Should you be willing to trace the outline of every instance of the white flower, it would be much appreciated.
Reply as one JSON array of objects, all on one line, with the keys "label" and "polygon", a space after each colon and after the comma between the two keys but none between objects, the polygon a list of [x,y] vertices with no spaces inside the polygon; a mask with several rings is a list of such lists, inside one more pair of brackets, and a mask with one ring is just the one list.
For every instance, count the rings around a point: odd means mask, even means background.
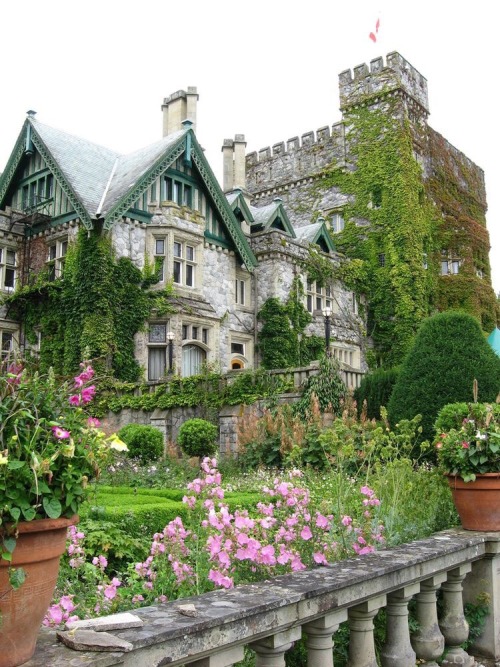
[{"label": "white flower", "polygon": [[121,441],[115,433],[107,438],[107,442],[110,448],[115,450],[118,451],[128,451],[128,447],[122,440]]}]

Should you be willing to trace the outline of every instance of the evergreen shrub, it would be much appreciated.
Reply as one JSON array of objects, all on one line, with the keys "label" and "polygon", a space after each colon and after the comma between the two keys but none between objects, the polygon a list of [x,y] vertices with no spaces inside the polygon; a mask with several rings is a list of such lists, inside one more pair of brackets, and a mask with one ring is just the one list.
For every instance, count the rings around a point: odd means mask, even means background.
[{"label": "evergreen shrub", "polygon": [[144,465],[156,461],[162,456],[164,449],[164,441],[163,434],[159,430],[152,426],[135,424],[130,424],[120,429],[118,434],[119,438],[128,445],[128,456],[132,458],[137,459]]},{"label": "evergreen shrub", "polygon": [[217,446],[217,441],[218,427],[206,420],[198,418],[194,418],[186,421],[180,427],[177,439],[177,443],[185,454],[194,457],[203,457],[215,453]]},{"label": "evergreen shrub", "polygon": [[494,402],[500,390],[500,359],[488,344],[476,319],[470,315],[461,312],[447,311],[424,320],[416,336],[414,344],[403,363],[388,405],[389,420],[392,426],[402,419],[410,419],[418,414],[422,415],[422,437],[429,440],[433,439],[433,427],[439,410],[446,404],[472,400],[474,378],[478,383],[478,400],[482,402]]},{"label": "evergreen shrub", "polygon": [[354,398],[357,402],[358,414],[362,412],[364,403],[366,400],[366,418],[380,420],[381,417],[380,408],[387,406],[399,373],[399,368],[392,368],[390,369],[377,369],[363,377],[359,387],[354,392]]},{"label": "evergreen shrub", "polygon": [[[436,437],[439,433],[447,432],[452,429],[460,429],[463,423],[463,421],[469,417],[470,409],[470,404],[463,402],[459,402],[446,405],[439,411],[434,428]],[[493,418],[500,421],[500,404],[493,404]]]}]

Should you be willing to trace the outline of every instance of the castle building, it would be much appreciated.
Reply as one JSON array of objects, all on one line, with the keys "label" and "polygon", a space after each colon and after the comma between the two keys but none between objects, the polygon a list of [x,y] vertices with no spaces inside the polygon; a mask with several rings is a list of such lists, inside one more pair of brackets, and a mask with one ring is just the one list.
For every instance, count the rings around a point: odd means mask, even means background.
[{"label": "castle building", "polygon": [[257,367],[261,362],[259,313],[271,299],[284,304],[294,297],[308,314],[298,333],[299,345],[324,336],[326,320],[331,330],[331,351],[347,370],[367,370],[367,353],[378,363],[396,363],[402,358],[421,319],[437,309],[462,308],[476,315],[487,331],[497,322],[496,298],[491,287],[483,171],[428,126],[427,80],[396,52],[340,75],[341,122],[247,155],[244,135],[222,142],[223,184],[219,186],[196,135],[198,90],[178,91],[163,100],[163,139],[126,156],[44,125],[29,111],[0,181],[0,292],[5,298],[0,310],[0,332],[2,355],[15,348],[39,354],[44,362],[67,372],[85,352],[102,357],[122,380],[136,379],[159,380],[171,371],[187,376],[195,374],[205,362],[225,370]]}]

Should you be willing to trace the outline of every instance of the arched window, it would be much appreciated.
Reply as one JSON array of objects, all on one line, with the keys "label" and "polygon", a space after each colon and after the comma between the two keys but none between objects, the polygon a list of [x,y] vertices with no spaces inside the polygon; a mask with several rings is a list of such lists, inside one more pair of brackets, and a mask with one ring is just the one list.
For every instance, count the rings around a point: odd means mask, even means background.
[{"label": "arched window", "polygon": [[236,370],[243,369],[244,367],[244,363],[242,360],[238,359],[233,359],[231,362],[231,368],[232,370]]},{"label": "arched window", "polygon": [[197,345],[189,344],[182,347],[182,376],[186,377],[198,374],[200,372],[202,364],[206,361],[206,352]]}]

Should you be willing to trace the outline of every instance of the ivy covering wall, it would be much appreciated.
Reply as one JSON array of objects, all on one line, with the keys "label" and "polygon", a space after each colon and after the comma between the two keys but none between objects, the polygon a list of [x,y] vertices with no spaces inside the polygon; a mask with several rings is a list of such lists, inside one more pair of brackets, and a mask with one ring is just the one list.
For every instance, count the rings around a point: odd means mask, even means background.
[{"label": "ivy covering wall", "polygon": [[165,314],[170,311],[169,302],[170,290],[148,291],[148,287],[157,280],[152,266],[141,271],[127,258],[115,259],[110,237],[95,231],[89,232],[81,229],[75,243],[69,246],[62,277],[51,282],[45,273],[38,274],[35,284],[21,288],[6,301],[12,316],[24,323],[24,333],[28,341],[34,345],[39,332],[41,337],[40,360],[42,368],[52,367],[61,374],[72,374],[84,358],[97,359],[97,369],[121,380],[134,382],[140,378],[141,370],[134,356],[134,336],[143,327],[153,308],[157,314]]}]

